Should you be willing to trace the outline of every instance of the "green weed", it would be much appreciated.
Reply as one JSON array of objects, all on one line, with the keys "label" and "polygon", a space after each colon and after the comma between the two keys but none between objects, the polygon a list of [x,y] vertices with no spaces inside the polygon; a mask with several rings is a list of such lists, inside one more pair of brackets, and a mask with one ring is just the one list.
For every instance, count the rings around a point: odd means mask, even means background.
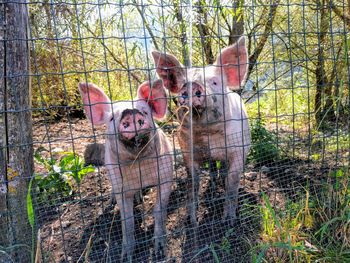
[{"label": "green weed", "polygon": [[251,146],[249,160],[257,163],[258,164],[273,162],[279,159],[280,154],[277,145],[277,140],[276,136],[265,128],[264,121],[261,119],[257,119],[251,126]]},{"label": "green weed", "polygon": [[94,167],[84,165],[84,160],[76,154],[72,152],[62,152],[61,156],[57,156],[46,158],[41,155],[41,149],[35,153],[35,159],[37,163],[43,166],[46,172],[34,175],[33,188],[37,202],[51,203],[55,200],[64,199],[73,195],[75,189],[80,186],[81,181],[86,174],[95,171]]},{"label": "green weed", "polygon": [[350,196],[349,173],[347,169],[337,169],[329,173],[328,181],[320,186],[314,191],[314,195],[310,195],[310,191],[306,190],[305,195],[298,202],[289,202],[283,211],[272,208],[271,204],[266,194],[261,194],[265,205],[260,207],[262,224],[262,231],[260,235],[261,240],[261,244],[252,249],[252,256],[254,262],[350,262]]}]

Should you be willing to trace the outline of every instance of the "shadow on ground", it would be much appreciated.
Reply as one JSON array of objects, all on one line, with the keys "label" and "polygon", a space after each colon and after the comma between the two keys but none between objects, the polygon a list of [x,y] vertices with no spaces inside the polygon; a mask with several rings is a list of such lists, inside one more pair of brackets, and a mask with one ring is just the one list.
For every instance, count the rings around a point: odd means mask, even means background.
[{"label": "shadow on ground", "polygon": [[[167,262],[213,262],[218,259],[222,262],[250,262],[250,250],[258,238],[260,230],[259,214],[257,196],[241,188],[239,196],[239,217],[232,226],[221,220],[225,195],[223,178],[219,178],[213,183],[209,176],[201,179],[200,202],[197,215],[199,223],[198,227],[193,228],[187,219],[186,208],[186,190],[187,178],[182,176],[177,179],[176,188],[171,195],[168,209],[167,232]],[[122,232],[119,212],[109,206],[88,226],[84,230],[80,243],[80,262],[88,260],[92,262],[120,262],[122,238]],[[133,258],[134,262],[155,262],[159,260],[154,256],[153,233],[154,227],[151,215],[151,205],[145,200],[152,200],[156,192],[151,190],[145,190],[143,194],[144,203],[138,203],[135,199],[135,216],[136,248]]]}]

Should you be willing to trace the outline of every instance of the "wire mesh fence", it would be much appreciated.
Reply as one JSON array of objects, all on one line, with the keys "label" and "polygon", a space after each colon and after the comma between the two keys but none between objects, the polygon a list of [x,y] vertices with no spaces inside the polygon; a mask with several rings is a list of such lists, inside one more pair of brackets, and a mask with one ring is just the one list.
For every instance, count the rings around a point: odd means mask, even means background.
[{"label": "wire mesh fence", "polygon": [[[77,1],[5,1],[1,2],[1,47],[3,68],[0,81],[0,129],[2,133],[0,157],[0,191],[7,201],[0,202],[0,262],[231,262],[246,262],[311,260],[328,255],[321,245],[327,235],[335,251],[339,242],[343,245],[334,258],[344,262],[348,259],[349,239],[349,197],[348,176],[350,140],[349,53],[350,3],[344,1]],[[9,71],[11,60],[7,56],[14,46],[23,44],[29,51],[30,70],[14,74]],[[11,165],[16,161],[15,149],[23,153],[32,146],[34,153],[34,174],[18,178]],[[19,91],[9,81],[18,80],[19,76],[31,81],[30,107],[22,109]],[[16,14],[9,11],[16,7],[23,7],[25,35],[10,35],[12,27],[6,25]],[[9,200],[18,179],[26,185],[19,202],[13,206]],[[28,231],[21,240],[10,226],[18,224],[17,214],[23,215]],[[25,134],[27,123],[33,123],[31,140],[11,140],[14,131]],[[15,124],[10,121],[22,112],[31,113]],[[323,228],[318,218],[336,219]],[[14,107],[10,106],[10,96],[14,98]],[[305,238],[306,233],[319,241]],[[330,225],[338,235],[332,236]],[[322,208],[316,206],[324,201]]]}]

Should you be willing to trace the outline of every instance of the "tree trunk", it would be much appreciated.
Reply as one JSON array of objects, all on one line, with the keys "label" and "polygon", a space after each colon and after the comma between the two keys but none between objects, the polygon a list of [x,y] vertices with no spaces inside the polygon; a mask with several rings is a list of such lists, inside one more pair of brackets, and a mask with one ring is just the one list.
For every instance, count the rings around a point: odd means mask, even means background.
[{"label": "tree trunk", "polygon": [[242,10],[241,14],[238,15],[236,11],[237,11],[238,8],[244,9],[244,0],[238,0],[233,3],[236,15],[232,17],[232,25],[229,31],[229,43],[227,44],[231,45],[235,43],[244,33],[244,13]]},{"label": "tree trunk", "polygon": [[264,27],[264,31],[262,35],[261,35],[257,44],[256,48],[250,56],[249,59],[249,65],[248,69],[247,78],[248,79],[254,68],[262,51],[263,51],[265,45],[271,32],[273,27],[273,23],[277,12],[277,8],[281,0],[277,0],[270,4],[270,8],[269,15]]},{"label": "tree trunk", "polygon": [[25,0],[20,0],[13,2],[6,0],[0,4],[0,97],[0,219],[0,246],[4,247],[6,251],[6,255],[0,254],[0,263],[5,255],[4,261],[21,262],[30,262],[30,254],[31,232],[27,217],[26,202],[27,186],[33,171],[32,131],[31,114],[29,110],[31,106],[30,101],[31,96],[29,86],[29,52],[27,41],[28,12]]},{"label": "tree trunk", "polygon": [[[326,34],[328,30],[329,24],[328,9],[326,5],[324,0],[318,2],[318,6],[320,10],[320,22],[318,50],[318,57],[317,61],[315,74],[316,80],[315,108],[315,118],[317,127],[323,126],[322,122],[331,120],[334,115],[334,108],[332,96],[332,83],[328,80],[325,69],[325,63],[324,50],[326,39]],[[326,102],[322,104],[322,100]]]},{"label": "tree trunk", "polygon": [[183,17],[181,1],[174,1],[174,9],[175,15],[177,20],[180,25],[181,31],[181,41],[182,45],[181,50],[182,50],[183,62],[184,66],[188,66],[189,64],[189,56],[187,48],[187,42],[188,42],[186,34],[186,23],[183,19]]},{"label": "tree trunk", "polygon": [[[350,7],[350,1],[348,0],[347,2],[347,6],[344,2],[344,7],[345,11],[343,13],[343,7],[342,9],[341,4],[339,5],[334,5],[336,4],[332,1],[329,1],[329,4],[330,6],[337,16],[341,18],[349,30],[350,28],[350,10],[349,5]],[[346,11],[347,9],[347,13]]]},{"label": "tree trunk", "polygon": [[195,4],[197,15],[197,21],[195,24],[199,33],[201,41],[203,51],[205,58],[205,64],[213,64],[214,60],[214,57],[212,49],[212,43],[208,25],[207,13],[205,11],[205,2],[199,1]]},{"label": "tree trunk", "polygon": [[[6,180],[5,173],[6,169],[5,168],[5,148],[4,148],[6,140],[5,125],[5,117],[4,100],[5,102],[4,93],[4,85],[5,65],[5,60],[3,55],[5,50],[4,45],[4,40],[3,42],[4,35],[5,9],[4,4],[0,4],[0,65],[0,246],[6,243],[7,238],[6,237],[7,230],[6,229],[7,224],[6,215],[6,197],[7,189],[5,183],[5,178]],[[1,262],[1,255],[0,260]]]}]

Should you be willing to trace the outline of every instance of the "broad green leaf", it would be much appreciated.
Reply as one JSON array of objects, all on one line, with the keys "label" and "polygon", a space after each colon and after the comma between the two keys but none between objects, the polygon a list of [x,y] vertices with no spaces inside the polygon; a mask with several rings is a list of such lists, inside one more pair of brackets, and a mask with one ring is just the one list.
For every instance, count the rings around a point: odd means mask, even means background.
[{"label": "broad green leaf", "polygon": [[27,200],[27,213],[29,222],[32,228],[34,228],[35,217],[34,216],[34,212],[32,200],[31,194],[32,190],[32,183],[34,179],[34,177],[32,177],[29,183],[27,195],[26,202]]}]

